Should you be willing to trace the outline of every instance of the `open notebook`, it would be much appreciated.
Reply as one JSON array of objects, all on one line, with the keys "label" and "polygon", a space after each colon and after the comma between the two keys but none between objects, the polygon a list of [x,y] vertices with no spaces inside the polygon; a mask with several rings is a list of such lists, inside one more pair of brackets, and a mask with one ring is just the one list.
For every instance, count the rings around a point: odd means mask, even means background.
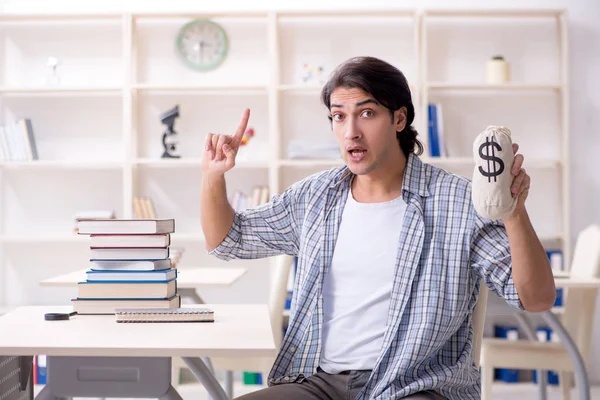
[{"label": "open notebook", "polygon": [[205,308],[179,308],[165,309],[144,308],[140,309],[115,309],[116,322],[125,323],[150,322],[214,322],[214,314],[213,310]]}]

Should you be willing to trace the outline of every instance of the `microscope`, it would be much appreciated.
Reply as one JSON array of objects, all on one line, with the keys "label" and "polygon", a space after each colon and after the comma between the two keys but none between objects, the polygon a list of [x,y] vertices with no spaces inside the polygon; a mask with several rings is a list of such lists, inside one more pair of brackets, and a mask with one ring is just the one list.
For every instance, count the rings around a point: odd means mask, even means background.
[{"label": "microscope", "polygon": [[162,154],[162,158],[180,158],[181,156],[177,154],[176,146],[177,144],[176,137],[177,133],[174,131],[174,127],[175,119],[179,117],[179,107],[177,104],[175,107],[167,111],[161,115],[161,122],[166,125],[166,129],[163,134],[162,142],[164,149],[164,153]]}]

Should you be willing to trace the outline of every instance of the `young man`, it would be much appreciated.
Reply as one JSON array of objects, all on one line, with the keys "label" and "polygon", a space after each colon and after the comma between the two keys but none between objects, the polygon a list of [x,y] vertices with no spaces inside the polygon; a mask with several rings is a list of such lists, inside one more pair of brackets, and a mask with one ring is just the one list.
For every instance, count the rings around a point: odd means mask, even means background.
[{"label": "young man", "polygon": [[331,124],[346,165],[310,176],[277,195],[266,205],[236,213],[227,201],[224,173],[234,167],[236,154],[249,117],[247,109],[235,135],[209,135],[205,147],[201,196],[201,218],[208,251],[221,259],[267,257],[284,253],[299,256],[292,305],[293,313],[288,331],[269,377],[269,388],[241,397],[245,400],[298,399],[442,399],[462,400],[480,398],[480,377],[473,360],[472,314],[482,282],[513,306],[530,311],[543,311],[552,307],[556,291],[547,256],[530,222],[525,205],[531,179],[522,168],[523,155],[517,155],[511,172],[514,176],[511,191],[519,199],[513,214],[501,222],[481,218],[472,206],[470,181],[419,161],[422,147],[412,126],[414,110],[408,85],[402,72],[387,63],[369,56],[347,60],[333,73],[322,92],[322,99],[330,112]]}]

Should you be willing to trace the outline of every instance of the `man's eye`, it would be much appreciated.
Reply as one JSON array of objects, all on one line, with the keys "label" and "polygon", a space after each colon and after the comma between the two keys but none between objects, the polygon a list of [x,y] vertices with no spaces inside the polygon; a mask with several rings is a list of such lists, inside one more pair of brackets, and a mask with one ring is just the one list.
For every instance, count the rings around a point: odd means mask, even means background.
[{"label": "man's eye", "polygon": [[339,114],[334,114],[332,117],[334,121],[339,121],[343,120],[343,116]]},{"label": "man's eye", "polygon": [[365,117],[372,117],[374,114],[374,112],[370,110],[366,110],[362,112],[361,115]]}]

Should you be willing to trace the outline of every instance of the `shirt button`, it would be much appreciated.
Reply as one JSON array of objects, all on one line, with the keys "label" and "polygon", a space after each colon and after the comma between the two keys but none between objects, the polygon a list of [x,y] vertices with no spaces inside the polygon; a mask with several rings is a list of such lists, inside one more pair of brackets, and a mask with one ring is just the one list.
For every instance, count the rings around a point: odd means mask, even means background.
[{"label": "shirt button", "polygon": [[284,376],[284,381],[289,381],[290,379],[290,377],[286,376],[285,378]]},{"label": "shirt button", "polygon": [[295,353],[297,349],[295,348],[297,347],[291,347],[290,350],[293,354],[294,351]]},{"label": "shirt button", "polygon": [[313,313],[312,311],[309,311],[307,314],[308,317],[312,317]]}]

